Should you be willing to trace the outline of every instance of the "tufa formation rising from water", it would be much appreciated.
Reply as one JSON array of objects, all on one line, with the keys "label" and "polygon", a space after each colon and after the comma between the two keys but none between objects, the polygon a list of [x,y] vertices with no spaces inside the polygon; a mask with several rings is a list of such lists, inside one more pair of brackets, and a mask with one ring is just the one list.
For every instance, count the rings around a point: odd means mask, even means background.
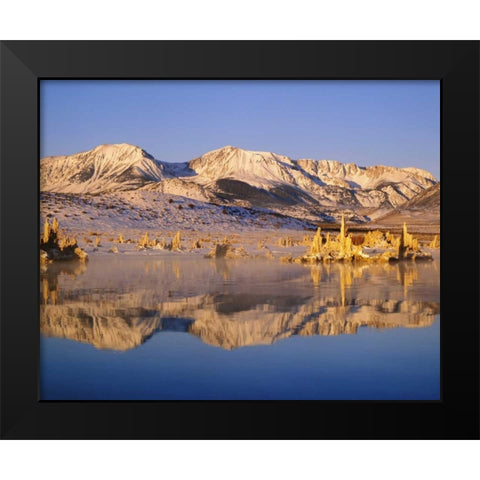
[{"label": "tufa formation rising from water", "polygon": [[212,249],[204,258],[236,258],[247,257],[249,256],[244,247],[242,246],[235,248],[228,237],[225,237],[222,241],[215,243]]},{"label": "tufa formation rising from water", "polygon": [[67,235],[61,235],[58,222],[56,218],[53,218],[51,225],[47,218],[45,222],[43,235],[40,240],[40,264],[43,265],[56,261],[74,260],[87,261],[88,257],[87,253],[78,246],[76,238],[71,238]]},{"label": "tufa formation rising from water", "polygon": [[[150,239],[147,231],[144,236],[140,238],[137,242],[137,250],[150,249],[159,249],[175,251],[182,251],[181,235],[179,230],[172,239],[171,243],[167,243],[165,238],[159,239]],[[122,244],[123,242],[117,242]]]},{"label": "tufa formation rising from water", "polygon": [[[355,238],[346,232],[344,217],[342,216],[340,231],[336,238],[331,238],[329,233],[324,238],[319,227],[311,243],[308,253],[298,258],[287,258],[289,262],[310,263],[337,261],[349,262],[353,261],[372,262],[392,262],[406,260],[432,260],[432,255],[422,250],[419,245],[418,240],[408,233],[405,222],[400,237],[396,237],[388,232],[384,233],[378,230],[367,232],[362,239]],[[438,239],[434,238],[430,245],[431,248],[436,248]]]}]

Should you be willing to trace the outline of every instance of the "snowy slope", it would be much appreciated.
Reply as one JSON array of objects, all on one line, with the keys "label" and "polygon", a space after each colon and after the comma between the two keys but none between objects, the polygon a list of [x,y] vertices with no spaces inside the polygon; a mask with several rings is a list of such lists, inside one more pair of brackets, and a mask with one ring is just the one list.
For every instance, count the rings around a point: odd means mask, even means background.
[{"label": "snowy slope", "polygon": [[140,187],[147,181],[160,182],[168,176],[165,170],[165,166],[139,147],[127,144],[116,144],[112,145],[101,145],[90,151],[78,153],[70,156],[47,157],[41,160],[40,169],[40,191],[47,191],[67,193],[101,193],[118,190],[127,190]]},{"label": "snowy slope", "polygon": [[433,186],[423,191],[404,204],[402,208],[406,210],[410,210],[423,209],[427,208],[432,210],[440,208],[440,182]]},{"label": "snowy slope", "polygon": [[322,180],[325,184],[348,186],[354,189],[374,189],[385,183],[399,183],[412,182],[422,186],[429,186],[436,181],[432,174],[424,170],[413,167],[399,168],[380,165],[368,167],[360,167],[352,163],[344,164],[337,161],[327,160],[312,160],[302,159],[297,161],[297,164],[307,172]]},{"label": "snowy slope", "polygon": [[277,213],[258,209],[248,209],[234,206],[226,207],[189,199],[182,196],[167,195],[142,189],[127,191],[119,191],[102,195],[67,194],[46,192],[40,194],[40,216],[42,229],[46,218],[56,217],[62,229],[74,234],[82,234],[88,231],[126,233],[130,231],[154,231],[174,233],[180,229],[184,235],[188,232],[222,232],[222,237],[227,234],[253,229],[267,230],[278,229],[314,229],[314,225],[305,220],[282,216]]},{"label": "snowy slope", "polygon": [[218,179],[227,178],[238,179],[258,188],[267,188],[277,183],[295,184],[300,175],[298,171],[294,170],[295,166],[291,159],[287,157],[268,152],[247,151],[232,146],[228,146],[207,153],[189,162],[189,167],[198,174],[197,182],[204,184],[210,183]]},{"label": "snowy slope", "polygon": [[[207,153],[189,163],[189,168],[198,174],[192,180],[214,190],[225,191],[224,186],[219,180],[227,179],[246,184],[291,199],[295,199],[300,203],[312,201],[321,205],[333,207],[340,205],[348,208],[363,207],[395,207],[407,201],[435,183],[435,179],[429,172],[415,168],[399,168],[383,166],[360,167],[352,163],[346,165],[336,161],[320,160],[292,160],[288,157],[268,152],[247,151],[230,146]],[[226,193],[238,193],[238,184],[227,185]],[[230,192],[228,186],[236,188],[237,192]]]}]

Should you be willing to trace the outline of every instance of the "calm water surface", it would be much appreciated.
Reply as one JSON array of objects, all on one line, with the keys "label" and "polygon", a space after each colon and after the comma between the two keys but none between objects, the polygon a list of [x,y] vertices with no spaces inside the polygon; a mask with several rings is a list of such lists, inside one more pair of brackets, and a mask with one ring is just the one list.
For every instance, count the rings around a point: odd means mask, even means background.
[{"label": "calm water surface", "polygon": [[153,256],[113,256],[93,257],[88,265],[54,265],[41,275],[41,400],[122,399],[376,399],[440,399],[440,319],[439,262],[360,266],[336,264],[311,267],[265,260],[211,260],[183,255]]}]

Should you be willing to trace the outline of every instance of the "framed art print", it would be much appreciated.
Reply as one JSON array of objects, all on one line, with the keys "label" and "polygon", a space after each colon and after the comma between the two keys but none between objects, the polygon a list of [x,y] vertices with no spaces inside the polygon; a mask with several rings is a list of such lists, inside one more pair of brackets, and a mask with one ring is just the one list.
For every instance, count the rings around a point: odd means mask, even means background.
[{"label": "framed art print", "polygon": [[6,438],[478,438],[478,214],[479,42],[3,42],[2,47],[2,435]]}]

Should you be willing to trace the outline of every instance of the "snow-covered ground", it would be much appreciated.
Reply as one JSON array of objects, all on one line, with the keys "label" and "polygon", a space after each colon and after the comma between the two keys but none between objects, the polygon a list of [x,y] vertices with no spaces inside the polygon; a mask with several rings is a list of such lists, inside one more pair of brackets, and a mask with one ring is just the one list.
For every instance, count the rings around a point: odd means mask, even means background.
[{"label": "snow-covered ground", "polygon": [[41,193],[41,218],[48,216],[56,217],[62,226],[73,232],[82,232],[93,229],[103,231],[111,231],[120,232],[124,229],[129,229],[173,231],[182,230],[199,232],[248,230],[261,228],[302,229],[315,228],[312,224],[306,221],[280,215],[267,209],[251,209],[233,206],[215,205],[178,196],[140,190],[134,190],[96,196],[88,195],[75,195],[48,193]]},{"label": "snow-covered ground", "polygon": [[[179,231],[181,235],[183,248],[197,254],[207,254],[217,241],[222,241],[226,236],[233,246],[244,246],[250,255],[279,256],[289,254],[301,254],[305,252],[305,246],[294,246],[290,248],[278,246],[279,239],[293,238],[294,243],[301,243],[305,236],[313,236],[315,226],[309,222],[283,216],[263,210],[221,206],[202,202],[183,197],[141,190],[133,190],[97,196],[47,193],[41,193],[40,220],[41,229],[47,218],[57,218],[61,230],[72,236],[76,236],[79,246],[91,254],[111,254],[110,249],[115,246],[119,253],[137,253],[161,255],[171,253],[161,249],[138,250],[138,242],[147,232],[150,240],[171,242],[173,236]],[[191,248],[196,240],[200,241],[201,248]],[[123,242],[118,242],[121,234]]]}]

